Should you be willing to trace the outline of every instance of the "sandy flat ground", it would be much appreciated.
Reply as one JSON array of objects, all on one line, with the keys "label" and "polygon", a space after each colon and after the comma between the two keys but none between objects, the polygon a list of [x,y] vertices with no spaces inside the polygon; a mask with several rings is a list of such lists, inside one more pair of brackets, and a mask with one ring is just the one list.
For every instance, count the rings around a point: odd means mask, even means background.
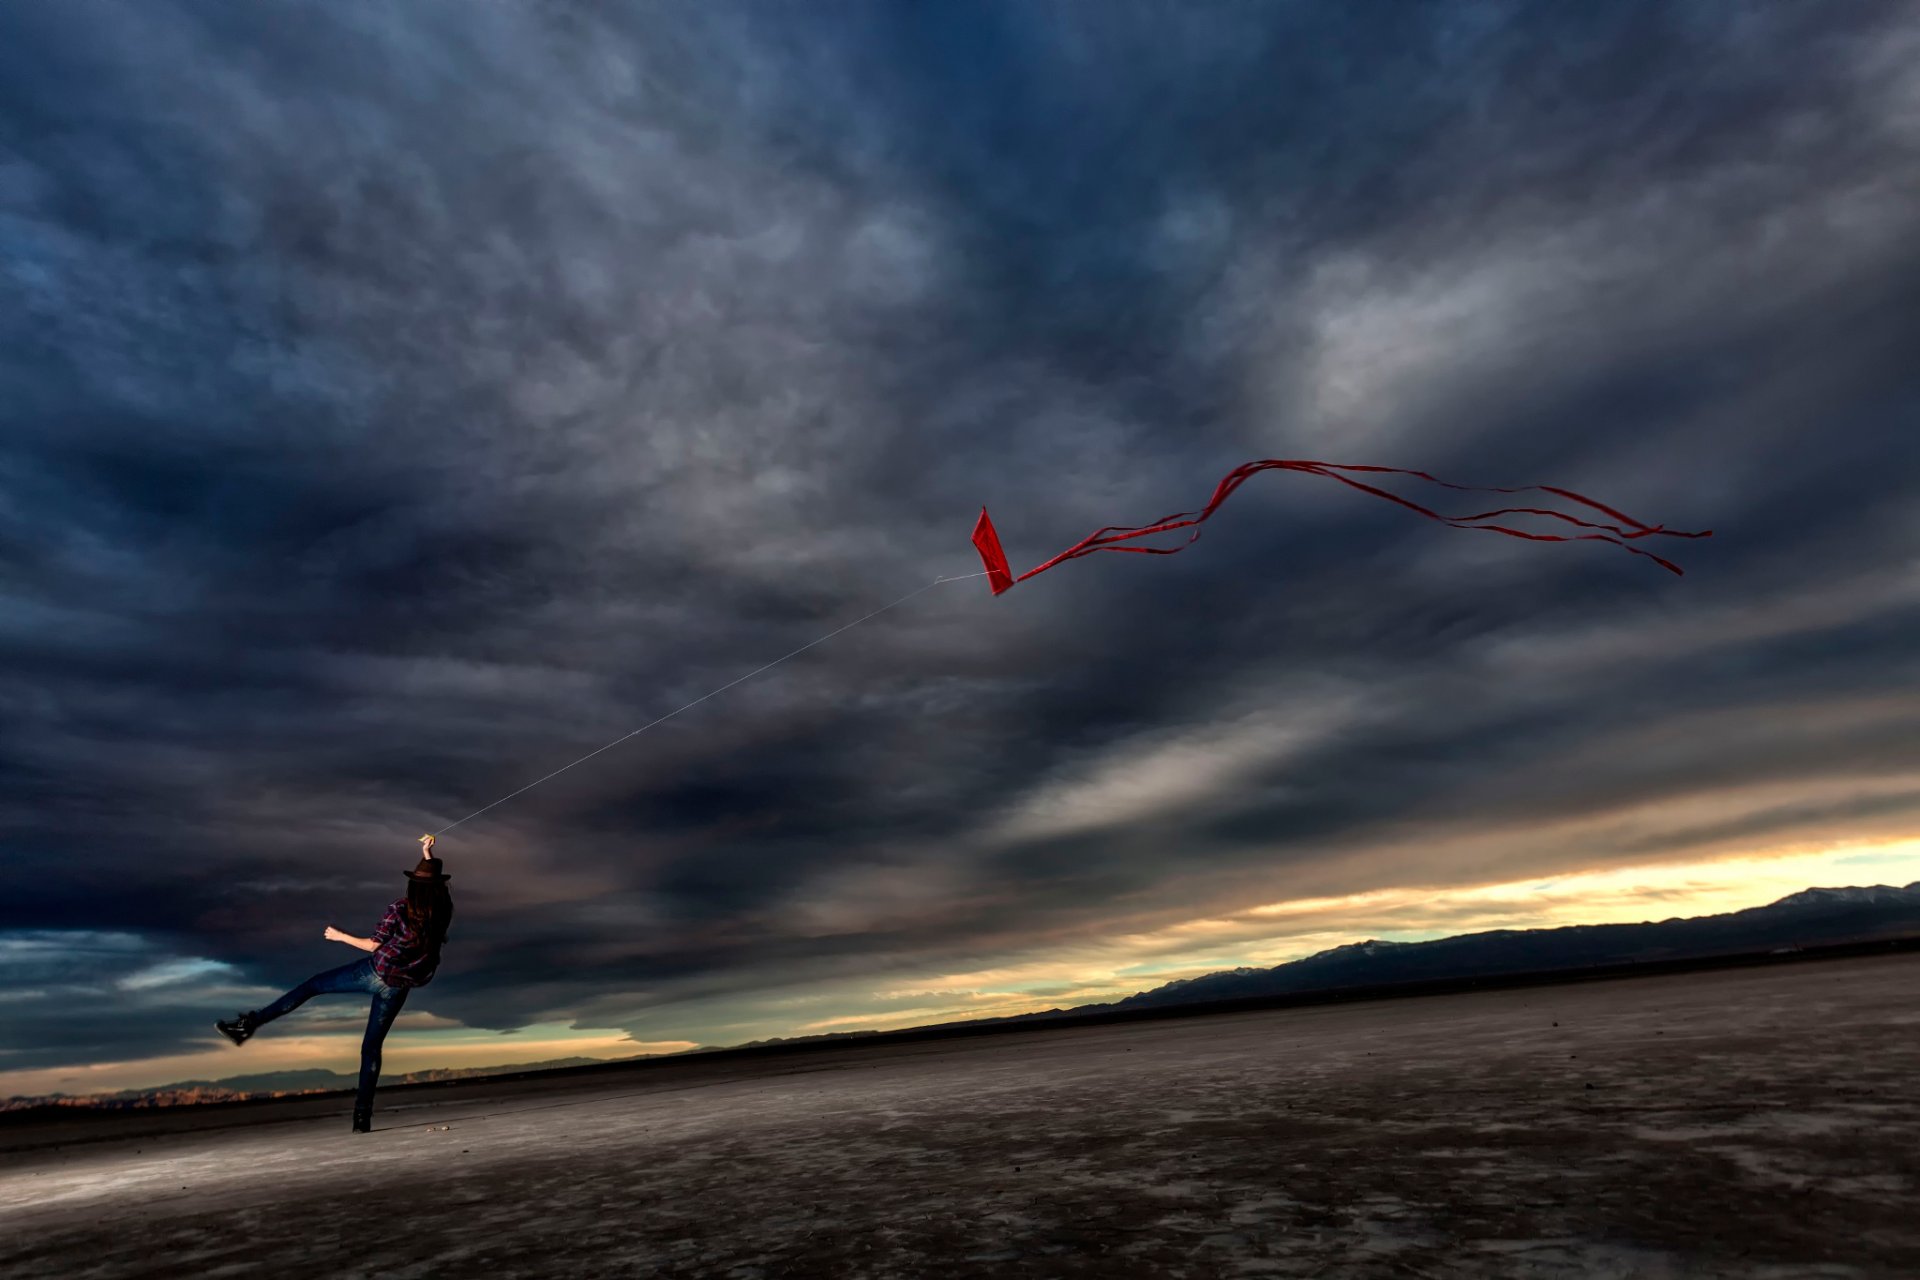
[{"label": "sandy flat ground", "polygon": [[877,1276],[1920,1277],[1920,957],[1911,955],[1236,1015],[727,1061],[689,1061],[561,1079],[391,1094],[368,1136],[351,1135],[343,1100],[0,1130],[0,1273],[9,1277],[232,1276]]}]

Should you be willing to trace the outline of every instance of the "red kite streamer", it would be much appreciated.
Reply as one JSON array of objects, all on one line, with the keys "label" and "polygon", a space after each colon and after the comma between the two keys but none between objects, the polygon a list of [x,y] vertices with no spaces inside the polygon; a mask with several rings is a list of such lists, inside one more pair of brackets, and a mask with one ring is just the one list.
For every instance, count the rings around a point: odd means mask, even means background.
[{"label": "red kite streamer", "polygon": [[[1312,460],[1266,460],[1244,463],[1222,479],[1207,504],[1200,511],[1175,513],[1143,527],[1108,526],[1016,578],[1011,572],[992,523],[984,506],[971,538],[981,556],[994,595],[1061,563],[1100,551],[1161,555],[1176,554],[1200,536],[1197,527],[1182,545],[1163,547],[1118,545],[1148,536],[1193,527],[1208,519],[1241,484],[1260,471],[1278,469],[1320,475],[1400,505],[1430,519],[1455,528],[1478,529],[1530,540],[1557,542],[1596,540],[1611,542],[1650,559],[1677,575],[1684,572],[1672,562],[1629,543],[1653,535],[1687,538],[1711,537],[1711,531],[1684,532],[1642,522],[1609,506],[1569,490],[1552,486],[1493,488],[1453,484],[1421,471],[1381,466],[1332,464]],[[1503,494],[1538,492],[1552,494],[1613,518],[1618,524],[1600,523],[1544,507],[1509,507],[1470,515],[1446,516],[1391,492],[1349,477],[1342,472],[1412,476],[1455,491]],[[1561,534],[1531,532],[1485,521],[1508,515],[1543,516],[1596,532]]]}]

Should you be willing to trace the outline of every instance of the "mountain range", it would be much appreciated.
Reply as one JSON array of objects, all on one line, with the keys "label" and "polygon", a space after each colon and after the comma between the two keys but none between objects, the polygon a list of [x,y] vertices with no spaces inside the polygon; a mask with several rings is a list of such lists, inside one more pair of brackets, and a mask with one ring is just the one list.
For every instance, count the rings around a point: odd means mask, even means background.
[{"label": "mountain range", "polygon": [[1903,887],[1810,888],[1762,906],[1729,913],[1651,922],[1490,931],[1410,943],[1370,940],[1349,944],[1266,969],[1241,968],[1172,982],[1109,1004],[1081,1006],[1061,1012],[1078,1014],[1405,983],[1519,975],[1755,953],[1920,936],[1920,880]]},{"label": "mountain range", "polygon": [[1238,968],[1175,981],[1111,1002],[923,1027],[901,1032],[857,1031],[755,1042],[742,1048],[957,1031],[969,1028],[1121,1015],[1152,1010],[1329,992],[1554,974],[1770,953],[1889,940],[1920,940],[1920,880],[1906,886],[1809,888],[1763,906],[1722,914],[1650,922],[1488,931],[1408,944],[1374,939],[1344,945],[1268,968]]}]

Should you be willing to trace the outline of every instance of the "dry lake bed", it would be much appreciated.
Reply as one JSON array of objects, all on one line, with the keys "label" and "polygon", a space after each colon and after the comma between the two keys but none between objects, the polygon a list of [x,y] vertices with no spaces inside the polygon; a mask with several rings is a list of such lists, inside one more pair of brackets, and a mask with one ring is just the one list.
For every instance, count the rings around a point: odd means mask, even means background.
[{"label": "dry lake bed", "polygon": [[684,1276],[1920,1277],[1920,956],[1904,955],[727,1060],[688,1060],[560,1078],[392,1093],[366,1136],[350,1134],[345,1099],[0,1127],[0,1274],[10,1277],[233,1276],[351,1277]]}]

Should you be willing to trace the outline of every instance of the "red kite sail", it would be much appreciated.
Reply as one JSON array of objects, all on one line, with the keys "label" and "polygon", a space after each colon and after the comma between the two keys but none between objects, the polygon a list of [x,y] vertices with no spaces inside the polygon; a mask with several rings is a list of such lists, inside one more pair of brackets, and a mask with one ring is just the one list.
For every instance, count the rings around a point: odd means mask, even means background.
[{"label": "red kite sail", "polygon": [[[1157,555],[1176,554],[1200,536],[1198,528],[1180,545],[1165,547],[1119,545],[1143,537],[1197,526],[1209,518],[1242,483],[1261,471],[1277,469],[1320,475],[1400,505],[1430,519],[1455,528],[1478,529],[1530,540],[1558,542],[1592,540],[1608,541],[1650,559],[1677,575],[1684,573],[1677,565],[1629,542],[1654,535],[1687,538],[1708,538],[1712,531],[1684,532],[1647,524],[1595,500],[1563,488],[1548,486],[1493,488],[1453,484],[1421,471],[1379,466],[1269,459],[1245,463],[1222,479],[1207,504],[1200,511],[1175,513],[1146,526],[1106,526],[1053,558],[1016,577],[1011,572],[994,527],[984,506],[972,534],[994,595],[1063,562],[1102,550]],[[1471,515],[1447,516],[1375,486],[1349,477],[1344,472],[1411,476],[1455,491],[1503,494],[1538,492],[1551,494],[1612,518],[1619,524],[1597,522],[1545,507],[1508,507]],[[1487,521],[1510,515],[1539,515],[1595,532],[1558,534],[1531,532]]]}]

